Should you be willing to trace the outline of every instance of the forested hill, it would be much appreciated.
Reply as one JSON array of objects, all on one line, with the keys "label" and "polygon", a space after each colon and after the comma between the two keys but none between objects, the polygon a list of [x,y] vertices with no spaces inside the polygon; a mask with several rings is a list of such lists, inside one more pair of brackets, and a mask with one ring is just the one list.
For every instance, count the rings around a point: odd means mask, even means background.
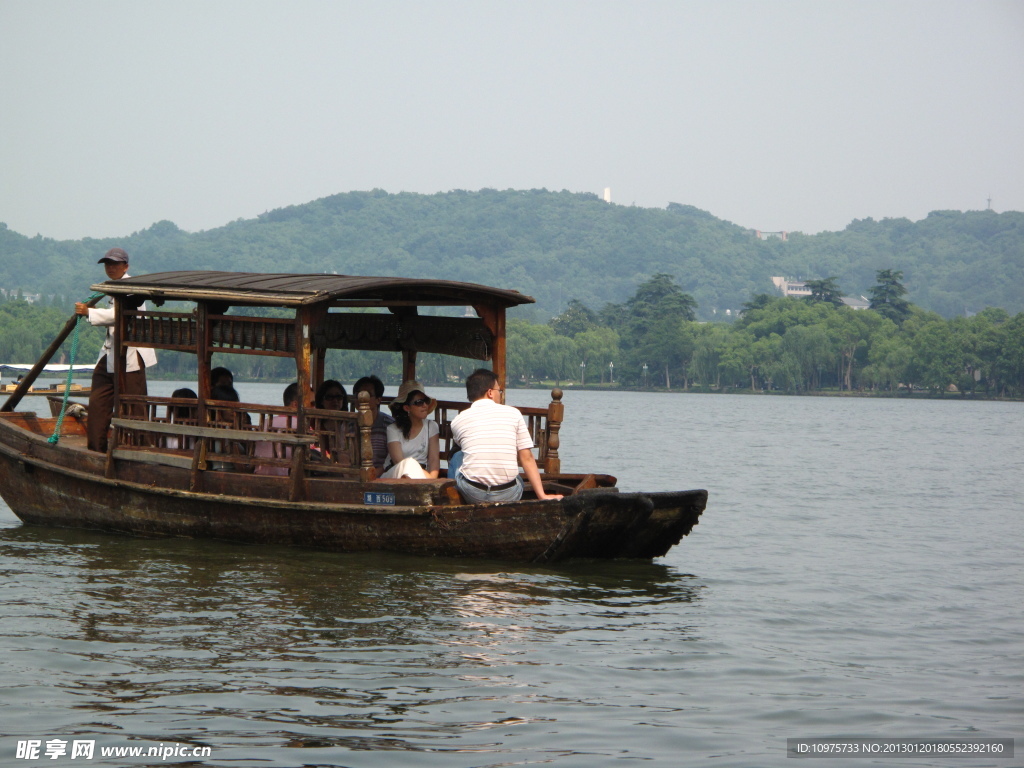
[{"label": "forested hill", "polygon": [[123,246],[132,255],[133,273],[196,269],[272,272],[314,272],[442,278],[514,288],[535,297],[539,304],[519,315],[545,322],[575,297],[594,309],[628,298],[642,281],[657,273],[668,273],[698,301],[698,318],[724,319],[724,309],[736,310],[756,294],[773,292],[772,275],[811,278],[835,277],[847,296],[866,295],[879,269],[902,270],[911,302],[949,317],[997,305],[1013,314],[1024,310],[1024,213],[938,211],[915,223],[906,219],[856,220],[843,231],[810,235],[790,234],[788,240],[759,240],[751,230],[729,223],[695,207],[671,203],[666,210],[608,204],[592,194],[530,190],[457,191],[427,195],[376,191],[339,194],[198,233],[186,233],[167,220],[123,238],[62,241],[19,235],[0,223],[0,288],[76,298],[87,295],[89,285],[104,278],[96,261],[108,247]]}]

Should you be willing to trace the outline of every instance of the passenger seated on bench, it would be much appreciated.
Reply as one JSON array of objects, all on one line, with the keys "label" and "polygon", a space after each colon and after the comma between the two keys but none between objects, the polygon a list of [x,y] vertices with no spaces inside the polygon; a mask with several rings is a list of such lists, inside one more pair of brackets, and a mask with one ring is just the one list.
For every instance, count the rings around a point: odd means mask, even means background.
[{"label": "passenger seated on bench", "polygon": [[[182,423],[195,425],[196,407],[188,405],[178,405],[168,407],[169,423]],[[194,438],[174,435],[168,435],[165,442],[166,447],[170,449],[183,449],[192,448],[194,444]],[[179,388],[172,393],[172,398],[179,399],[198,399],[197,395],[191,388]]]},{"label": "passenger seated on bench", "polygon": [[[231,410],[214,408],[210,410],[212,426],[229,429],[240,429],[242,425],[251,423],[248,414]],[[248,448],[247,443],[241,441],[219,440],[214,440],[212,446],[212,453],[235,455],[246,455]],[[233,387],[215,386],[211,391],[211,399],[232,402],[239,402],[239,396]],[[252,468],[244,468],[229,462],[210,461],[211,468],[218,471],[241,472],[249,472]]]},{"label": "passenger seated on bench", "polygon": [[343,385],[339,382],[335,380],[325,380],[318,388],[315,394],[315,405],[317,409],[332,410],[347,410],[348,400],[347,393]]},{"label": "passenger seated on bench", "polygon": [[[291,446],[286,446],[269,441],[262,441],[255,444],[254,456],[264,458],[291,458],[293,450]],[[275,431],[294,430],[297,422],[297,416],[286,414],[274,414],[268,426],[268,431]],[[290,471],[288,467],[259,464],[254,473],[258,475],[277,476],[288,476]],[[297,408],[298,402],[298,382],[293,382],[286,387],[283,394],[283,403],[286,407]]]},{"label": "passenger seated on bench", "polygon": [[462,448],[449,459],[448,476],[455,480],[462,497],[471,503],[496,503],[516,501],[522,498],[524,487],[517,464],[521,466],[538,500],[561,499],[561,494],[546,494],[532,450],[533,441],[522,415],[518,410],[502,403],[504,393],[494,372],[487,369],[477,369],[466,380],[467,397],[473,404],[453,419],[451,425],[453,441]]},{"label": "passenger seated on bench", "polygon": [[436,420],[427,418],[436,409],[436,402],[425,394],[423,386],[414,380],[404,382],[390,406],[395,421],[387,427],[388,467],[381,477],[388,478],[437,479],[440,468],[439,428]]},{"label": "passenger seated on bench", "polygon": [[228,369],[224,367],[218,367],[211,370],[210,377],[211,388],[224,387],[233,389],[233,373]]},{"label": "passenger seated on bench", "polygon": [[[329,458],[336,454],[335,460],[339,463],[348,464],[347,452],[345,450],[344,437],[349,431],[349,424],[330,419],[321,419],[316,425],[316,430],[323,445],[312,447],[313,458],[317,458],[322,448],[326,453],[320,458]],[[315,394],[315,405],[317,409],[339,411],[346,411],[348,403],[347,393],[343,385],[335,380],[325,380],[318,388]],[[338,440],[339,432],[342,438],[342,444],[336,446],[332,444]]]},{"label": "passenger seated on bench", "polygon": [[[239,402],[240,398],[236,390],[231,385],[219,385],[211,387],[211,399],[216,400],[232,402]],[[225,409],[211,409],[210,413],[213,421],[218,421],[229,424],[235,428],[239,426],[235,418],[237,412]]]}]

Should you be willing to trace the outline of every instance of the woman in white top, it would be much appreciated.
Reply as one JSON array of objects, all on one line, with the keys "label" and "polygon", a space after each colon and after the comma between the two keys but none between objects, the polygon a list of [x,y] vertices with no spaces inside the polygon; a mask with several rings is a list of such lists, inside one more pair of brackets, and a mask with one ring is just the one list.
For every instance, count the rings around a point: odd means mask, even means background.
[{"label": "woman in white top", "polygon": [[437,422],[427,417],[436,409],[436,402],[426,395],[421,384],[416,381],[406,381],[401,386],[399,392],[389,406],[396,421],[387,427],[388,459],[382,477],[395,479],[404,477],[416,479],[435,479],[439,476],[440,464],[439,431]]}]

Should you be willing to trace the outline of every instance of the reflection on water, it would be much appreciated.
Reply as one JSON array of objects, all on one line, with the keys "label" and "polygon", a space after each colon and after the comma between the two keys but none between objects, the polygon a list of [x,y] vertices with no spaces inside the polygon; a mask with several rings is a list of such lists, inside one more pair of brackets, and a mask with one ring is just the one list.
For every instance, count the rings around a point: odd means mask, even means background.
[{"label": "reflection on water", "polygon": [[[33,690],[39,699],[32,716],[5,720],[5,732],[23,736],[38,729],[115,736],[127,726],[137,739],[187,741],[223,749],[245,732],[247,741],[280,748],[368,750],[494,750],[497,744],[483,733],[559,720],[565,707],[586,706],[587,684],[551,685],[558,674],[550,654],[577,653],[590,666],[651,664],[621,645],[632,633],[642,632],[650,641],[669,634],[673,643],[692,639],[692,629],[678,620],[700,599],[700,581],[663,564],[579,562],[558,570],[494,563],[377,555],[346,555],[193,541],[136,539],[49,528],[10,527],[0,535],[0,559],[8,576],[3,592],[8,616],[17,616],[18,631],[8,625],[1,639],[33,657],[31,664],[3,663],[7,689]],[[599,686],[592,694],[608,699]]]}]

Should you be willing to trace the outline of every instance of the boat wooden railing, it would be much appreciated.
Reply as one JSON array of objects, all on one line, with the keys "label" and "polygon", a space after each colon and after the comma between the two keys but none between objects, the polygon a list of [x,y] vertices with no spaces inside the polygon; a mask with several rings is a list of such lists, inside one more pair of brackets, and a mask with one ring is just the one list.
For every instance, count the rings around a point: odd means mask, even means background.
[{"label": "boat wooden railing", "polygon": [[[295,323],[292,319],[219,315],[207,315],[209,326],[209,351],[230,351],[237,354],[254,354],[291,357],[295,352]],[[125,343],[162,349],[195,352],[198,330],[197,317],[190,313],[125,310]]]},{"label": "boat wooden railing", "polygon": [[[193,472],[192,486],[198,482],[198,473],[206,471],[228,471],[298,477],[325,477],[367,481],[373,477],[369,413],[305,409],[301,426],[296,408],[226,401],[205,400],[209,422],[203,426],[197,422],[198,403],[197,399],[133,395],[122,395],[117,418],[112,423],[111,458],[190,468]],[[519,407],[536,446],[538,465],[545,474],[560,474],[559,435],[563,410],[561,390],[555,389],[548,408]],[[438,421],[442,457],[447,458],[452,448],[451,419],[471,405],[467,402],[439,401],[433,417]],[[115,471],[111,460],[107,473]]]},{"label": "boat wooden railing", "polygon": [[[360,429],[360,421],[368,421],[359,412],[307,409],[301,425],[295,408],[213,400],[204,401],[210,418],[207,425],[199,425],[193,415],[199,403],[194,399],[126,395],[121,398],[118,418],[114,419],[108,475],[115,471],[113,460],[127,460],[187,468],[194,472],[190,487],[197,487],[199,473],[206,471],[225,471],[290,476],[294,482],[311,476],[364,481],[372,479],[372,462],[362,460],[369,452],[369,424]],[[296,495],[302,492],[296,483]]]}]

